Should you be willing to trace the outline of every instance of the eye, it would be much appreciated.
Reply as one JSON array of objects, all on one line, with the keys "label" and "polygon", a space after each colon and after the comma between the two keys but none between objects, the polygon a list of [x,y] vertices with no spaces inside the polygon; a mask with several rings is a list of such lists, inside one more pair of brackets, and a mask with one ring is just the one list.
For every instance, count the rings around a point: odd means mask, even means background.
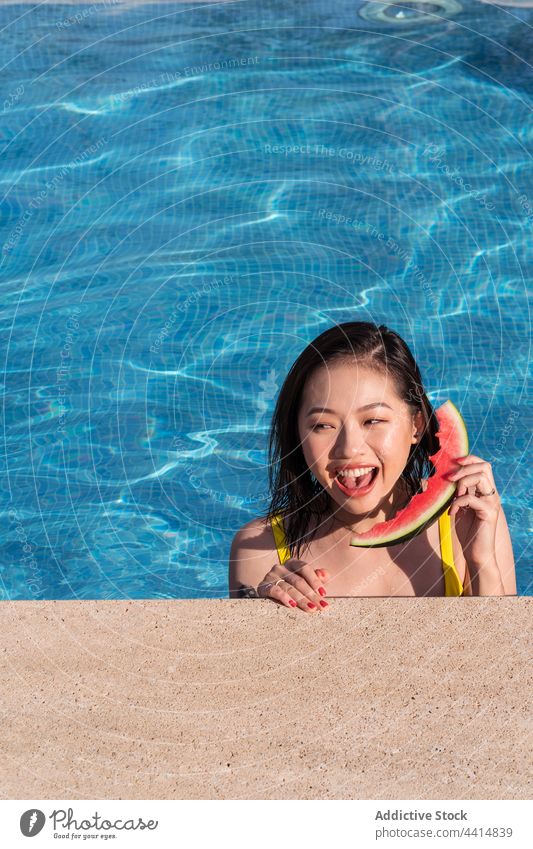
[{"label": "eye", "polygon": [[365,421],[365,424],[371,423],[383,423],[387,420],[374,419],[369,420]]},{"label": "eye", "polygon": [[319,423],[314,425],[310,428],[314,431],[315,431],[322,428],[327,428],[331,427],[330,425],[322,423]]}]

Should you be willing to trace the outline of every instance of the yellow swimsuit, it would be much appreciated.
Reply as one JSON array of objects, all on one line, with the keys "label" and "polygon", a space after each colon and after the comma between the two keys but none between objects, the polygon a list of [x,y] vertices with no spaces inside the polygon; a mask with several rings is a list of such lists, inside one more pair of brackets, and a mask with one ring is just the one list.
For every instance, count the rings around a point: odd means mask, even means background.
[{"label": "yellow swimsuit", "polygon": [[[447,509],[438,520],[442,565],[445,582],[445,596],[462,596],[463,588],[454,563],[451,532],[451,519]],[[286,545],[286,541],[282,518],[281,514],[277,514],[272,521],[272,528],[280,562],[281,565],[290,558],[290,550]]]}]

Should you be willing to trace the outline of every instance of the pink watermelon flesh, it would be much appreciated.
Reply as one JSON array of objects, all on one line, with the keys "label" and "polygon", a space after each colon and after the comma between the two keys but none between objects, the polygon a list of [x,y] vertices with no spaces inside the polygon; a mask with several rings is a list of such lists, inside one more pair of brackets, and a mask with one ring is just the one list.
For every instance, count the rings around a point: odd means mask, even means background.
[{"label": "pink watermelon flesh", "polygon": [[456,489],[456,483],[447,480],[445,476],[458,470],[459,466],[454,460],[468,454],[468,438],[465,424],[459,412],[453,403],[448,400],[435,411],[439,425],[438,437],[440,448],[430,459],[435,467],[435,472],[428,480],[426,490],[414,496],[406,507],[398,512],[391,520],[377,524],[369,531],[356,535],[351,539],[350,544],[359,547],[381,547],[405,542],[418,534],[431,524],[449,507]]}]

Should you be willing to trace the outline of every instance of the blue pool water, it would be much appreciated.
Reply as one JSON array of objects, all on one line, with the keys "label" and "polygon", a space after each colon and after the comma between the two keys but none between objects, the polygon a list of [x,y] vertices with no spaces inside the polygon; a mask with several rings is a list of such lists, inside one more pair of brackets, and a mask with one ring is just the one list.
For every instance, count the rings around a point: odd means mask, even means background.
[{"label": "blue pool water", "polygon": [[1,5],[1,267],[4,417],[0,557],[2,598],[181,598],[226,596],[228,548],[235,530],[267,506],[265,448],[273,402],[289,366],[308,341],[335,322],[358,319],[385,322],[406,338],[419,362],[433,403],[451,398],[466,418],[474,452],[492,463],[510,527],[516,556],[519,594],[530,594],[533,571],[527,549],[531,479],[526,383],[530,356],[527,287],[532,268],[533,188],[531,161],[533,85],[533,10],[506,9],[468,0],[448,19],[406,5],[404,18],[365,19],[365,2],[263,2],[122,4],[109,2],[90,5]]}]

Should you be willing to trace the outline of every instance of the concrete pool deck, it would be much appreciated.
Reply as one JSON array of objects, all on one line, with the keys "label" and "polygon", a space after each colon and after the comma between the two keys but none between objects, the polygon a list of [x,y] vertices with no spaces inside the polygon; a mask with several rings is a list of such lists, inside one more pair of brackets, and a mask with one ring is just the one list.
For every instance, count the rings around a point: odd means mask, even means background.
[{"label": "concrete pool deck", "polygon": [[531,735],[531,597],[451,599],[332,599],[328,614],[293,612],[265,600],[23,601],[1,603],[4,726],[1,777],[2,799],[347,799],[531,799],[531,760],[527,740]]}]

